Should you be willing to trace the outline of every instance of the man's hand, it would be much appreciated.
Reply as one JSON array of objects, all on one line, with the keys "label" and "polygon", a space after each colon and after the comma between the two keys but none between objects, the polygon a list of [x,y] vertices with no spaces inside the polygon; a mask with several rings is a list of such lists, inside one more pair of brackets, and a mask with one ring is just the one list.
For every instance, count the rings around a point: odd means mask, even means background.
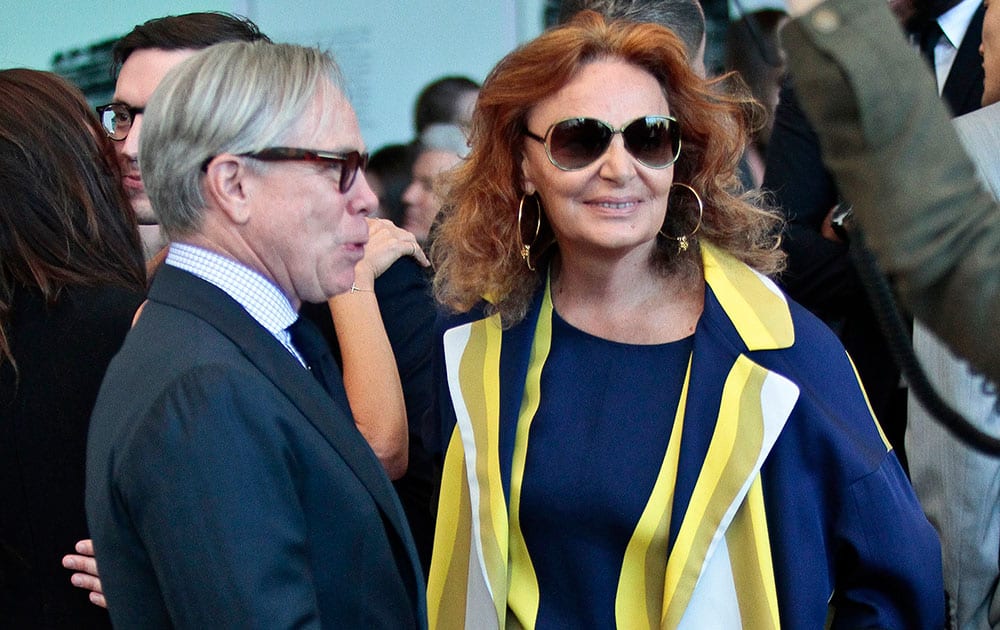
[{"label": "man's hand", "polygon": [[70,554],[63,557],[62,564],[65,568],[75,571],[69,579],[74,586],[90,591],[89,598],[91,602],[103,608],[107,608],[107,603],[103,593],[91,539],[78,541],[75,547],[77,554]]}]

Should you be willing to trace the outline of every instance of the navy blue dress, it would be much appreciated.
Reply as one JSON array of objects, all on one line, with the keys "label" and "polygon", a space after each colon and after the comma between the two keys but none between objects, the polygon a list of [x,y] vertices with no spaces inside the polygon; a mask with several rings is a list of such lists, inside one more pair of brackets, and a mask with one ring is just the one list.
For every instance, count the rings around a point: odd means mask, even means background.
[{"label": "navy blue dress", "polygon": [[625,550],[646,505],[663,461],[692,347],[692,337],[665,344],[633,345],[605,340],[576,329],[554,312],[551,351],[541,375],[542,400],[529,434],[519,519],[540,589],[537,627],[615,627],[615,598]]}]

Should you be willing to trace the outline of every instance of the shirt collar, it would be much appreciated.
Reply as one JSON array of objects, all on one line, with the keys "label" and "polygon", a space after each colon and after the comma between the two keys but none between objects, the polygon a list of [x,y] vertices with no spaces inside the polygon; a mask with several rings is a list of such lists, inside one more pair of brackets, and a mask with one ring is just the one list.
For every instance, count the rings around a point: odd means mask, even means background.
[{"label": "shirt collar", "polygon": [[963,0],[956,5],[939,16],[937,21],[943,33],[956,50],[964,38],[975,13],[981,4],[981,0]]},{"label": "shirt collar", "polygon": [[297,319],[298,315],[285,294],[269,280],[258,272],[247,266],[223,255],[191,244],[174,242],[170,246],[165,264],[182,269],[216,286],[235,300],[263,327],[280,338],[288,335],[284,330]]}]

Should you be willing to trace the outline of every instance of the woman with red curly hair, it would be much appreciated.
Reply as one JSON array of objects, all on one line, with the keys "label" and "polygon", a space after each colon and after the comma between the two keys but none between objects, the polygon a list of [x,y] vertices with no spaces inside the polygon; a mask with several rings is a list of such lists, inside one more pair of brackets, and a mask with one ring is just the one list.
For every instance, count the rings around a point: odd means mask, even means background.
[{"label": "woman with red curly hair", "polygon": [[775,215],[736,191],[736,165],[747,140],[749,102],[691,73],[680,41],[665,27],[605,21],[587,12],[567,26],[549,31],[504,58],[484,83],[473,119],[470,157],[455,171],[444,216],[433,247],[436,295],[454,313],[443,321],[439,349],[441,426],[446,452],[428,597],[431,627],[824,627],[940,627],[944,620],[938,541],[871,412],[847,355],[827,328],[785,297],[766,276],[781,268]]}]

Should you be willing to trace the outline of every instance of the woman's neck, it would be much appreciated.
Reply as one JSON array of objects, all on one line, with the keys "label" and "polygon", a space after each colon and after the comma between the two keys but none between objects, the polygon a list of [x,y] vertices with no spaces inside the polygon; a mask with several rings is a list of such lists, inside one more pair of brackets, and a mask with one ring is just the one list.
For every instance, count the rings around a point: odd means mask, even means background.
[{"label": "woman's neck", "polygon": [[704,281],[700,274],[689,276],[680,272],[665,277],[654,270],[647,255],[610,260],[562,255],[554,264],[552,275],[552,296],[554,307],[563,319],[579,329],[596,336],[618,342],[644,345],[672,342],[692,334],[702,311],[704,298]]}]

